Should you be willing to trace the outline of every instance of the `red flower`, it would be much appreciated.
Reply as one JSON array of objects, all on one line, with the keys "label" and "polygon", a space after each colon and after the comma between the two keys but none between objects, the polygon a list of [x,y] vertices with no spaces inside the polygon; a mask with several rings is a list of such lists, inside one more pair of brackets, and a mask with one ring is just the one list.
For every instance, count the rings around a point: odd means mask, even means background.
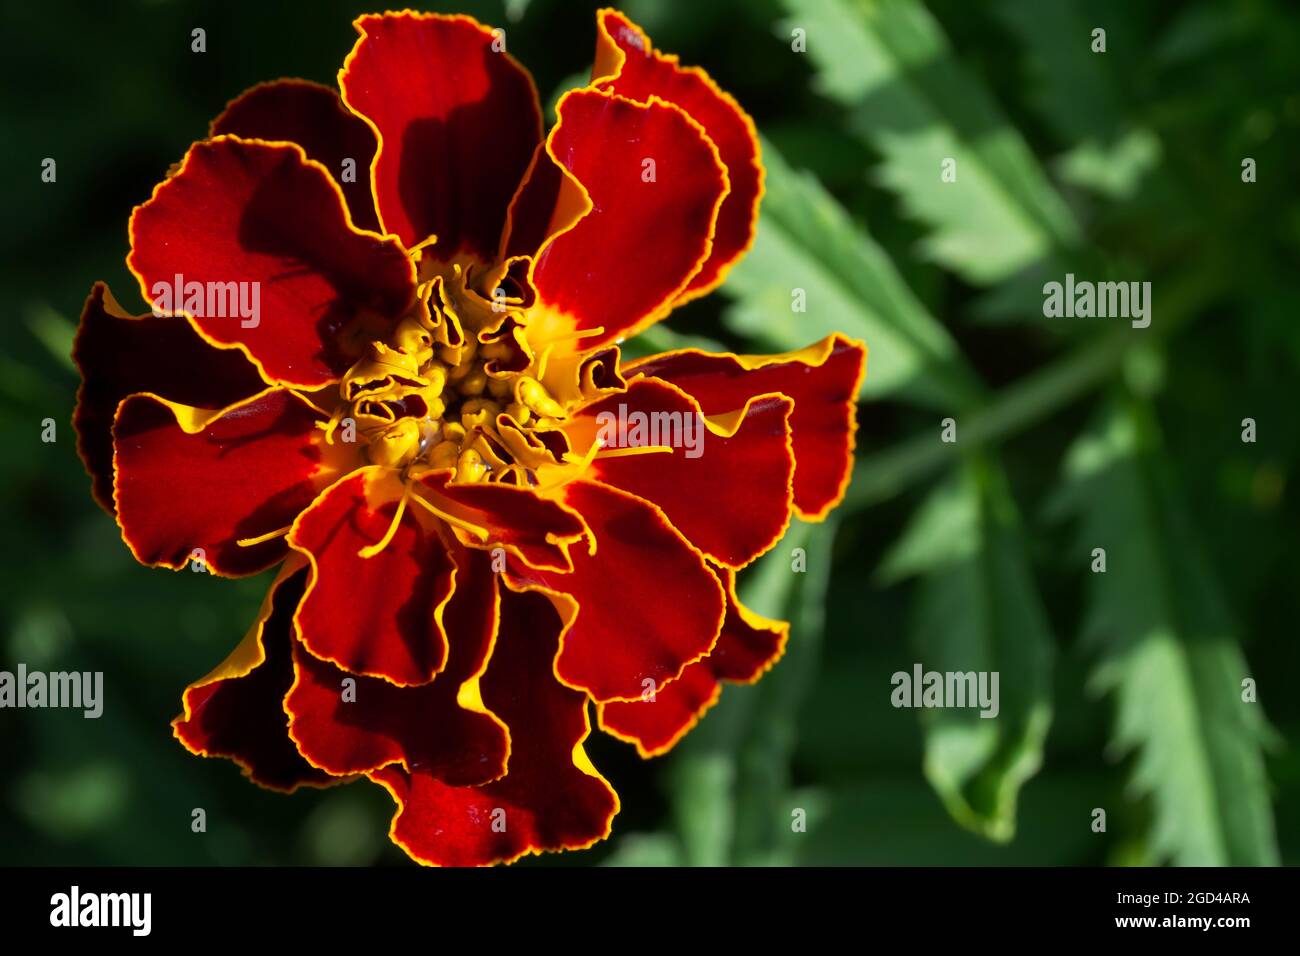
[{"label": "red flower", "polygon": [[339,75],[342,94],[301,80],[261,84],[234,101],[131,219],[129,264],[155,314],[128,316],[100,283],[87,299],[75,352],[85,377],[75,418],[94,492],[141,563],[177,569],[199,560],[215,575],[240,576],[282,566],[253,629],[220,668],[187,689],[174,732],[193,753],[233,758],[255,782],[285,791],[365,776],[387,788],[398,803],[391,838],[422,863],[480,864],[589,845],[607,835],[619,800],[582,751],[594,700],[602,728],[653,754],[665,752],[717,697],[721,681],[753,681],[781,655],[788,626],[753,614],[736,601],[734,574],[779,540],[793,512],[817,521],[840,499],[849,474],[863,347],[837,335],[789,356],[743,357],[685,350],[622,366],[617,343],[717,285],[751,241],[763,179],[752,121],[703,72],[654,51],[644,34],[616,11],[601,11],[593,83],[566,95],[545,140],[535,87],[495,34],[470,18],[406,13],[360,17],[358,41]]}]

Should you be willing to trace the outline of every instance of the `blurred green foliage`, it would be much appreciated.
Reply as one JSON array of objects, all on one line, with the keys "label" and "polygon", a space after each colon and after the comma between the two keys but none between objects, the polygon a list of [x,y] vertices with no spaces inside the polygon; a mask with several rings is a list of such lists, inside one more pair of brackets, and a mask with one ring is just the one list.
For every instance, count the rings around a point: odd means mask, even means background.
[{"label": "blurred green foliage", "polygon": [[[1198,0],[1153,4],[1106,0],[718,0],[706,4],[628,0],[626,7],[662,48],[704,66],[753,113],[765,138],[769,186],[757,244],[720,293],[688,306],[631,348],[649,352],[696,340],[752,352],[797,348],[836,329],[865,339],[871,350],[860,415],[859,462],[846,504],[825,526],[797,526],[742,582],[751,606],[795,621],[788,657],[756,687],[734,688],[670,757],[646,763],[620,742],[593,739],[589,750],[624,799],[614,838],[589,853],[529,861],[521,865],[1269,863],[1300,863],[1300,710],[1294,546],[1300,528],[1297,281],[1300,12],[1283,0]],[[0,665],[105,671],[105,716],[0,711],[0,863],[401,863],[386,837],[389,799],[366,785],[285,797],[249,786],[230,763],[191,758],[169,735],[182,687],[226,656],[256,611],[265,579],[235,582],[138,568],[90,497],[69,424],[78,379],[67,357],[79,307],[94,278],[106,278],[128,309],[141,305],[124,267],[127,215],[228,100],[256,81],[293,74],[330,83],[352,41],[353,3],[51,2],[4,6],[10,63],[0,109],[5,217],[0,273],[8,312],[0,361],[3,536]],[[581,77],[594,46],[593,4],[554,0],[434,4],[507,26],[510,49],[534,70],[544,100]],[[892,708],[889,676],[919,660],[932,669],[1001,671],[1001,718]],[[1117,319],[1044,319],[1041,285],[1070,271],[1089,279],[1152,282],[1153,325],[1140,331]],[[44,157],[58,159],[58,184],[39,182]],[[189,52],[193,27],[207,29],[208,53]],[[194,807],[207,810],[208,834],[190,832]],[[1259,703],[1241,703],[1242,679],[1257,681]],[[957,183],[940,183],[942,159],[956,159]],[[41,443],[42,419],[58,421],[58,442]],[[1090,573],[1095,547],[1107,549],[1107,573]],[[806,550],[807,573],[790,573],[794,547]],[[1258,182],[1242,183],[1242,158],[1257,161]],[[957,444],[939,441],[946,417],[956,421]],[[1107,809],[1106,833],[1092,832],[1093,808]],[[1240,440],[1245,417],[1257,421],[1257,442]],[[792,290],[805,290],[807,312],[791,311]],[[1106,29],[1106,53],[1090,49],[1096,27]]]}]

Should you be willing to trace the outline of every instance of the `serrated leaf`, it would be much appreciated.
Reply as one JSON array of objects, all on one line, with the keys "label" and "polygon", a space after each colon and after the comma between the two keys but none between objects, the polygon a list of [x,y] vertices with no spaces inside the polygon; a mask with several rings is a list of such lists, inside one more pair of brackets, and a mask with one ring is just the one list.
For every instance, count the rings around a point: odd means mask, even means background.
[{"label": "serrated leaf", "polygon": [[1156,428],[1148,407],[1123,395],[1110,402],[1095,425],[1076,442],[1066,460],[1066,486],[1055,506],[1078,517],[1077,550],[1091,568],[1094,548],[1104,548],[1105,572],[1088,574],[1089,604],[1083,627],[1085,640],[1097,658],[1091,686],[1113,696],[1116,709],[1113,744],[1121,752],[1136,752],[1132,784],[1138,793],[1151,796],[1155,815],[1151,844],[1157,854],[1183,865],[1273,865],[1279,861],[1261,749],[1272,736],[1258,703],[1243,702],[1242,681],[1252,675],[1235,639],[1219,587],[1200,549],[1170,473],[1161,462]]},{"label": "serrated leaf", "polygon": [[999,467],[987,458],[972,457],[930,495],[881,567],[885,578],[919,574],[914,606],[912,638],[923,671],[946,673],[998,673],[997,715],[983,718],[979,707],[925,709],[921,713],[925,742],[924,771],[952,818],[973,831],[994,840],[1007,841],[1014,835],[1017,797],[1022,786],[1041,766],[1043,745],[1051,719],[1051,670],[1054,645],[1027,561],[1015,509]]},{"label": "serrated leaf", "polygon": [[[985,89],[959,65],[938,24],[918,0],[782,0],[790,15],[783,25],[784,34],[797,27],[806,30],[807,52],[816,65],[819,91],[847,108],[849,126],[883,156],[878,172],[880,182],[898,196],[906,213],[931,229],[922,245],[924,253],[974,284],[991,284],[1077,243],[1080,235],[1072,214],[1052,186],[1021,136],[1008,122]],[[955,160],[956,181],[941,181],[944,160]]]},{"label": "serrated leaf", "polygon": [[[860,229],[812,175],[791,169],[770,142],[763,145],[767,189],[754,246],[732,271],[722,290],[734,301],[723,318],[732,329],[778,351],[794,350],[837,331],[865,341],[869,349],[868,370],[861,393],[865,397],[882,397],[906,388],[917,400],[950,401],[961,387],[960,361],[950,335],[911,291],[884,250]],[[794,311],[795,297],[801,293],[805,311]]]},{"label": "serrated leaf", "polygon": [[[1117,64],[1133,66],[1137,43],[1130,5],[1112,0],[1055,0],[1051,4],[1033,0],[999,0],[995,8],[999,17],[1024,45],[1029,96],[1040,114],[1071,147],[1051,165],[1062,181],[1119,201],[1133,196],[1144,178],[1160,163],[1161,151],[1159,138],[1149,128],[1129,126],[1126,91],[1121,85]],[[1106,52],[1093,52],[1093,31],[1098,27],[1106,30]],[[1088,90],[1088,96],[1080,97],[1079,90]]]}]

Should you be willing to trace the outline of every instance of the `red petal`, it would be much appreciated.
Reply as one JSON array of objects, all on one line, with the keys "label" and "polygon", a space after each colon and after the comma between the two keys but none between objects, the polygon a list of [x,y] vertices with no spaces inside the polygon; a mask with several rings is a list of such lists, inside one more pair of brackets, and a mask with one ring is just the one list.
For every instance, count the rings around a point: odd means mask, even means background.
[{"label": "red petal", "polygon": [[258,572],[285,558],[287,544],[278,538],[244,548],[236,543],[286,528],[338,472],[322,459],[317,423],[322,416],[291,392],[273,389],[216,413],[175,405],[148,394],[133,395],[120,405],[114,427],[116,483],[115,500],[123,537],[137,559],[148,566],[184,567],[199,548],[209,569],[224,576]]},{"label": "red petal", "polygon": [[784,653],[789,633],[789,623],[759,615],[741,603],[736,592],[736,574],[728,569],[719,569],[718,573],[725,585],[728,603],[725,621],[717,644],[707,660],[716,677],[737,683],[753,683],[775,664]]},{"label": "red petal", "polygon": [[406,13],[362,16],[353,24],[361,35],[340,72],[339,81],[346,104],[372,124],[381,143],[372,176],[381,222],[410,248],[436,235],[435,253],[444,261],[465,253],[485,263],[496,257],[509,202],[541,138],[541,115],[536,91],[529,73],[508,53],[493,50],[494,33],[470,17]]},{"label": "red petal", "polygon": [[[794,470],[788,422],[793,403],[780,395],[761,397],[750,404],[743,416],[726,423],[705,422],[698,405],[678,388],[656,379],[642,378],[633,382],[626,392],[609,397],[584,409],[569,433],[576,450],[585,452],[596,437],[606,433],[614,435],[621,422],[634,423],[639,414],[649,421],[690,423],[695,439],[683,424],[669,440],[692,442],[694,448],[674,447],[672,452],[597,458],[588,473],[591,477],[633,493],[657,505],[688,540],[714,560],[731,567],[743,566],[774,545],[787,528],[791,506],[791,480]],[[640,445],[663,443],[664,435],[647,435]],[[630,431],[623,439],[639,437]]]},{"label": "red petal", "polygon": [[568,575],[510,564],[511,580],[516,586],[541,589],[554,596],[564,610],[566,626],[554,672],[567,685],[589,691],[595,700],[632,699],[679,676],[686,665],[710,652],[724,617],[724,593],[700,553],[688,543],[657,508],[630,494],[592,481],[580,480],[565,486],[565,502],[581,513],[595,534],[596,554],[579,547],[573,550],[574,570]]},{"label": "red petal", "polygon": [[586,847],[607,836],[619,807],[617,796],[590,763],[581,746],[589,732],[585,695],[557,684],[550,670],[557,646],[558,618],[543,597],[502,591],[500,635],[482,685],[484,702],[510,727],[511,751],[506,777],[481,787],[451,787],[422,771],[407,772],[394,766],[371,774],[371,778],[389,789],[398,806],[390,832],[394,840],[419,862],[440,865],[481,865],[511,861],[529,853]]},{"label": "red petal", "polygon": [[78,436],[78,450],[93,481],[93,496],[110,513],[114,512],[112,424],[120,401],[136,391],[147,391],[179,403],[204,408],[220,408],[262,391],[266,387],[256,370],[239,352],[213,349],[187,323],[170,318],[156,318],[147,313],[137,317],[123,311],[103,282],[96,283],[85,302],[72,354],[83,376],[73,420]]},{"label": "red petal", "polygon": [[296,618],[304,645],[315,656],[357,674],[385,679],[399,685],[426,684],[445,664],[448,644],[440,617],[452,590],[454,567],[434,523],[407,506],[392,538],[378,554],[363,558],[359,552],[385,539],[404,491],[396,473],[372,465],[336,483],[299,516],[287,540],[290,546],[306,555],[312,567],[308,589]]},{"label": "red petal", "polygon": [[695,398],[707,415],[718,416],[741,408],[755,395],[778,392],[792,398],[796,404],[790,420],[796,467],[794,478],[794,505],[797,513],[807,520],[821,520],[843,497],[852,469],[858,391],[865,368],[866,348],[860,343],[836,334],[804,349],[775,356],[741,356],[706,353],[690,349],[650,357],[627,370],[628,375],[647,375],[669,381]]},{"label": "red petal", "polygon": [[[614,94],[584,89],[565,94],[558,107],[559,121],[548,139],[549,154],[584,186],[594,207],[575,226],[554,238],[537,257],[532,276],[544,312],[549,312],[557,333],[603,328],[603,334],[583,340],[584,347],[593,347],[631,335],[665,315],[709,255],[714,222],[727,188],[726,174],[713,143],[681,109],[662,102],[641,104]],[[654,182],[643,179],[649,174],[648,160],[653,160]]]},{"label": "red petal", "polygon": [[751,117],[699,67],[681,67],[677,57],[656,52],[644,32],[618,11],[603,10],[598,13],[598,38],[593,80],[598,88],[608,89],[643,103],[656,96],[685,110],[702,127],[717,148],[728,175],[730,189],[718,213],[711,254],[698,273],[691,280],[678,302],[704,295],[722,282],[728,270],[752,245],[763,188],[763,175],[757,133]]},{"label": "red petal", "polygon": [[[376,137],[364,120],[347,110],[336,91],[320,84],[301,79],[283,79],[254,86],[231,102],[211,126],[210,135],[232,134],[246,139],[293,142],[302,147],[307,156],[325,166],[345,196],[353,223],[360,228],[378,232],[380,228],[370,187],[369,169],[377,148]],[[352,160],[350,181],[344,181],[344,163]]]},{"label": "red petal", "polygon": [[229,302],[215,296],[212,308],[185,310],[220,313],[192,317],[193,324],[210,342],[244,349],[269,381],[310,388],[326,384],[340,375],[357,359],[345,342],[361,323],[381,328],[406,310],[415,298],[415,268],[396,241],[357,231],[349,221],[341,192],[322,166],[308,161],[299,146],[222,137],[193,145],[177,173],[156,188],[152,198],[134,211],[130,227],[132,250],[127,263],[140,281],[143,295],[158,308],[169,302],[176,313],[184,308],[173,293],[161,301],[162,289],[174,290],[178,274],[183,285],[239,283],[249,313],[257,292],[257,314],[242,319]]},{"label": "red petal", "polygon": [[578,514],[556,501],[539,497],[531,490],[503,484],[451,484],[449,472],[435,472],[418,479],[422,498],[462,527],[468,525],[483,529],[487,536],[462,535],[474,546],[490,550],[499,547],[534,567],[563,571],[571,567],[570,546],[586,534],[586,526]]},{"label": "red petal", "polygon": [[585,190],[571,174],[557,163],[547,150],[545,143],[540,143],[535,151],[533,159],[509,206],[500,259],[512,256],[531,256],[543,247],[550,239],[571,227],[592,209],[591,202]]},{"label": "red petal", "polygon": [[300,644],[295,647],[296,683],[284,702],[291,717],[290,734],[308,761],[335,774],[368,772],[396,762],[454,786],[475,786],[504,775],[510,742],[504,725],[482,706],[478,680],[486,666],[496,634],[498,603],[496,579],[487,556],[466,550],[456,556],[456,589],[445,611],[452,644],[446,668],[431,682],[417,687],[400,687],[376,678],[356,676],[353,699],[343,699],[344,679],[352,675],[311,655]]},{"label": "red petal", "polygon": [[624,741],[635,744],[642,757],[658,756],[670,750],[699,720],[720,696],[721,686],[705,659],[687,667],[680,678],[670,683],[651,698],[629,702],[607,702],[598,706],[598,723],[602,730]]},{"label": "red petal", "polygon": [[309,765],[296,750],[287,733],[289,722],[281,703],[294,678],[291,657],[292,617],[305,581],[305,572],[295,567],[283,571],[268,593],[258,618],[243,642],[215,671],[186,689],[183,698],[184,713],[173,721],[174,734],[186,748],[197,755],[228,757],[241,766],[252,781],[270,789],[292,791],[303,785],[328,786],[341,781]]},{"label": "red petal", "polygon": [[599,705],[598,717],[601,728],[612,735],[636,745],[640,755],[647,758],[667,753],[719,699],[722,680],[739,683],[752,683],[774,664],[784,651],[789,629],[788,623],[765,618],[744,607],[735,595],[735,573],[724,569],[719,572],[726,584],[728,597],[727,615],[718,642],[708,657],[688,666],[679,679],[669,684],[650,699],[627,702],[610,702]]}]

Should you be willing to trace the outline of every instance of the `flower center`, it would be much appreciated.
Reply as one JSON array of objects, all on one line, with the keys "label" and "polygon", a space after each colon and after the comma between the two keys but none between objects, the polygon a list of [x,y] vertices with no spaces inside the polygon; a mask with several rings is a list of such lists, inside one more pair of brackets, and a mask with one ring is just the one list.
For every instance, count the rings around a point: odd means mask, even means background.
[{"label": "flower center", "polygon": [[538,484],[537,469],[567,462],[571,445],[561,429],[569,414],[543,383],[547,355],[535,356],[525,333],[525,314],[533,296],[515,267],[515,262],[474,276],[459,265],[435,274],[423,284],[415,308],[395,325],[385,338],[372,341],[340,382],[340,400],[326,433],[332,443],[340,426],[365,443],[370,463],[398,469],[453,469],[456,482],[498,481],[525,486]]}]

